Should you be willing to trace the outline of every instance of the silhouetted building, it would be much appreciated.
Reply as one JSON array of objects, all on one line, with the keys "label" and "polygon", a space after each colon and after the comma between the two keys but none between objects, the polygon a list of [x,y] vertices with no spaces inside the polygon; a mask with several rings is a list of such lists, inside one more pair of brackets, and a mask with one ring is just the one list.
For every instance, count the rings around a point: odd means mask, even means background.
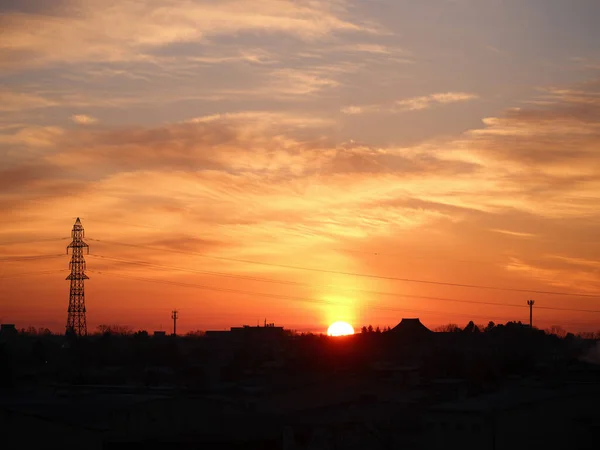
[{"label": "silhouetted building", "polygon": [[166,332],[164,331],[154,331],[153,334],[154,337],[166,337]]},{"label": "silhouetted building", "polygon": [[403,318],[400,323],[390,330],[391,333],[404,337],[411,338],[416,338],[429,337],[433,332],[426,327],[421,322],[419,318]]},{"label": "silhouetted building", "polygon": [[245,325],[241,327],[231,327],[229,331],[206,331],[205,337],[230,340],[236,342],[262,341],[265,340],[279,340],[285,336],[284,329],[283,327],[277,327],[272,323],[266,323],[266,321],[264,326],[253,326]]}]

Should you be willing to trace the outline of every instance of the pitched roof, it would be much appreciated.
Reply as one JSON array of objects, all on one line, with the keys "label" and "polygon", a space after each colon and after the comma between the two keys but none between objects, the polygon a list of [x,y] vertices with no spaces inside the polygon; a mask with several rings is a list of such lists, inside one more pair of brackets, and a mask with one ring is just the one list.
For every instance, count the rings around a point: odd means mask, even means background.
[{"label": "pitched roof", "polygon": [[393,328],[390,332],[394,333],[412,336],[426,336],[433,332],[430,330],[421,323],[419,318],[403,318],[400,323]]}]

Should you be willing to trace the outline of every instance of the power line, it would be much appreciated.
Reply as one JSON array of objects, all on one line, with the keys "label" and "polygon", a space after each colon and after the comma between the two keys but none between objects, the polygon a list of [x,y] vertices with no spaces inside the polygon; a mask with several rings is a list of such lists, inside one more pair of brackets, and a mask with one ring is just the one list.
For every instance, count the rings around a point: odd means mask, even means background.
[{"label": "power line", "polygon": [[[162,284],[190,288],[220,292],[224,292],[266,298],[280,299],[322,305],[338,305],[347,306],[347,303],[320,299],[316,299],[278,294],[264,293],[227,288],[222,288],[192,283],[181,282],[151,278],[140,277],[118,273],[87,270],[90,272],[102,275]],[[370,305],[368,309],[395,312],[405,312],[430,314],[459,317],[464,318],[466,314],[457,313],[437,310],[436,311],[420,309],[404,308],[388,307],[376,305]],[[509,319],[496,316],[489,316],[469,315],[470,318],[489,320],[492,318],[509,321],[514,320],[514,318]],[[580,323],[570,322],[564,322],[571,324],[590,325]]]},{"label": "power line", "polygon": [[88,238],[96,242],[150,249],[151,250],[194,255],[205,258],[242,263],[298,270],[362,277],[387,280],[446,286],[500,291],[554,295],[593,298],[600,298],[600,293],[596,294],[591,294],[549,291],[530,289],[524,289],[459,283],[396,277],[331,270],[264,262],[259,261],[207,255],[197,252],[173,249],[166,249],[158,247],[112,241],[101,240]]},{"label": "power line", "polygon": [[[108,273],[100,271],[88,270],[90,272],[103,275],[108,275],[121,278],[126,278],[149,282],[206,290],[254,296],[258,296],[264,298],[281,299],[323,305],[340,305],[345,306],[348,304],[343,302],[292,296],[287,295],[266,293],[226,288],[222,288],[192,283],[179,282],[170,280],[164,280],[113,273],[113,272]],[[384,311],[407,312],[428,313],[450,315],[463,317],[463,314],[439,311],[432,311],[419,309],[403,308],[396,308],[377,306],[371,306],[370,308]]]},{"label": "power line", "polygon": [[[428,300],[453,302],[493,306],[527,308],[528,306],[520,304],[510,304],[482,301],[440,297],[412,295],[392,292],[377,291],[357,289],[320,284],[315,284],[284,280],[232,274],[221,272],[206,271],[160,264],[111,257],[95,254],[90,254],[92,257],[115,261],[133,265],[163,269],[170,269],[187,272],[254,281],[291,285],[310,287],[326,287],[332,289],[375,295],[380,295]],[[538,307],[542,309],[577,312],[600,313],[600,310],[547,307]]]},{"label": "power line", "polygon": [[50,254],[48,255],[30,255],[16,256],[12,256],[0,258],[0,262],[11,262],[28,261],[42,259],[47,259],[51,258],[64,257],[66,254]]},{"label": "power line", "polygon": [[66,272],[69,270],[67,269],[57,269],[53,270],[39,271],[29,272],[25,272],[19,273],[0,276],[0,279],[3,279],[19,277],[23,276],[42,275],[52,274],[62,272]]},{"label": "power line", "polygon": [[57,238],[39,239],[35,240],[23,241],[0,242],[0,246],[11,245],[27,244],[31,243],[50,242],[52,242],[71,239],[68,237],[65,237],[61,238]]}]

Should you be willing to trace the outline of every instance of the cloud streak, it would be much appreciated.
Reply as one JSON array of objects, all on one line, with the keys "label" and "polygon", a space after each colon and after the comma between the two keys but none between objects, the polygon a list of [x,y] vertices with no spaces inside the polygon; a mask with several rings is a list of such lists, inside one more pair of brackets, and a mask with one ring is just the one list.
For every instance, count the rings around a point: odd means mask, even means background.
[{"label": "cloud streak", "polygon": [[92,1],[84,5],[74,1],[62,1],[51,14],[12,12],[3,14],[1,21],[4,38],[0,47],[0,64],[6,68],[27,65],[40,65],[57,62],[105,61],[152,60],[151,50],[172,44],[190,42],[207,42],[216,36],[249,33],[278,34],[290,35],[303,40],[311,40],[321,38],[336,32],[364,32],[369,30],[344,18],[345,12],[344,2],[301,1],[297,2],[283,2],[275,0],[258,0],[251,3],[241,0],[227,0],[219,2],[170,0],[162,2],[147,0],[138,2]]},{"label": "cloud streak", "polygon": [[377,112],[398,113],[410,111],[421,111],[444,105],[455,103],[459,103],[476,100],[480,97],[474,93],[456,92],[446,92],[444,93],[436,93],[425,96],[421,96],[398,100],[391,104],[375,104],[358,106],[354,105],[344,107],[340,110],[343,114],[354,115]]},{"label": "cloud streak", "polygon": [[395,106],[400,111],[417,111],[431,108],[436,106],[469,101],[477,99],[478,95],[470,93],[460,92],[446,92],[444,93],[437,93],[425,96],[415,97],[396,101]]},{"label": "cloud streak", "polygon": [[97,122],[97,119],[88,115],[82,114],[76,114],[71,116],[71,120],[76,123],[82,125],[89,125]]},{"label": "cloud streak", "polygon": [[0,88],[0,112],[21,112],[27,110],[51,107],[56,105],[58,103],[40,95],[22,92],[16,92],[6,89]]},{"label": "cloud streak", "polygon": [[513,231],[509,230],[497,229],[492,229],[489,231],[506,235],[511,236],[522,238],[530,238],[535,237],[535,235],[531,233]]}]

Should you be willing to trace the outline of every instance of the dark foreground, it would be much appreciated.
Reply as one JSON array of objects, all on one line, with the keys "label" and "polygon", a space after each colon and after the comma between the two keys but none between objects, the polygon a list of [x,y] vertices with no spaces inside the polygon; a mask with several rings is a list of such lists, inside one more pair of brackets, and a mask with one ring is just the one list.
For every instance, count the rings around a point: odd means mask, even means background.
[{"label": "dark foreground", "polygon": [[385,333],[368,333],[342,338],[261,331],[255,327],[235,333],[216,333],[198,337],[150,337],[142,333],[122,337],[110,333],[78,339],[24,334],[0,335],[0,424],[3,448],[168,449],[429,449],[448,448],[473,449],[596,449],[600,432],[600,346],[597,340],[554,336],[513,322],[480,332],[433,333],[408,320],[405,324]]}]

